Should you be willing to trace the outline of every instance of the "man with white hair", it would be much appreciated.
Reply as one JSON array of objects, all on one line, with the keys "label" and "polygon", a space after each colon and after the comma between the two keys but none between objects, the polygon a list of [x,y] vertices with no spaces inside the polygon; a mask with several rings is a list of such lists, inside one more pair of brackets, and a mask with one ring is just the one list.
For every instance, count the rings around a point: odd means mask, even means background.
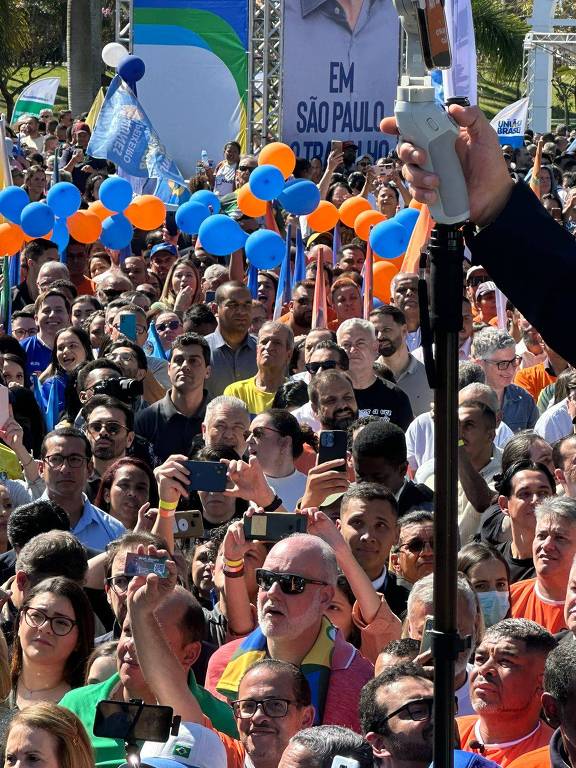
[{"label": "man with white hair", "polygon": [[[261,568],[255,572],[259,589],[257,602],[258,626],[248,637],[222,645],[210,659],[206,680],[207,688],[231,700],[238,699],[238,688],[242,673],[258,659],[268,657],[290,662],[300,667],[308,679],[312,689],[312,698],[316,711],[314,724],[334,724],[359,730],[357,704],[361,688],[373,674],[373,666],[360,655],[329,622],[325,614],[333,599],[338,573],[336,557],[331,547],[318,537],[307,534],[296,534],[274,545]],[[228,566],[224,563],[224,574]]]},{"label": "man with white hair", "polygon": [[540,415],[533,398],[522,388],[512,383],[521,359],[516,353],[516,344],[513,338],[507,332],[494,328],[484,328],[474,336],[471,349],[471,359],[482,367],[486,375],[486,383],[496,391],[503,420],[510,428],[514,432],[533,428]]},{"label": "man with white hair", "polygon": [[226,282],[230,279],[228,268],[220,264],[212,264],[206,268],[201,279],[201,289],[204,300],[206,300],[206,293],[210,291],[215,292],[219,286]]},{"label": "man with white hair", "polygon": [[40,292],[44,292],[49,289],[56,280],[70,280],[70,276],[68,268],[64,263],[56,261],[46,261],[40,268],[37,279],[38,288]]},{"label": "man with white hair", "polygon": [[535,509],[536,525],[532,551],[536,577],[518,582],[512,585],[510,590],[511,604],[511,615],[516,618],[526,618],[536,622],[554,634],[567,627],[564,612],[571,567],[576,553],[576,500],[568,497],[550,497],[543,500]]},{"label": "man with white hair", "polygon": [[398,386],[376,376],[373,365],[378,355],[378,343],[374,325],[368,321],[358,318],[350,318],[342,323],[337,331],[337,343],[347,351],[349,359],[349,374],[352,379],[359,417],[373,415],[394,423],[405,431],[413,419],[412,410],[408,396]]},{"label": "man with white hair", "polygon": [[251,418],[245,403],[236,397],[222,395],[217,397],[208,403],[203,421],[201,426],[203,439],[207,447],[219,449],[224,448],[232,448],[239,456],[243,455],[246,449],[246,439],[249,431]]},{"label": "man with white hair", "polygon": [[[461,639],[470,638],[470,644],[459,655],[455,663],[454,676],[455,693],[458,700],[458,714],[463,715],[473,714],[474,711],[471,704],[468,678],[470,669],[469,659],[480,637],[481,615],[476,595],[467,578],[459,573],[457,587],[457,628]],[[412,588],[408,597],[406,622],[409,637],[421,641],[427,616],[433,615],[433,594],[434,574],[429,574],[416,582]]]}]

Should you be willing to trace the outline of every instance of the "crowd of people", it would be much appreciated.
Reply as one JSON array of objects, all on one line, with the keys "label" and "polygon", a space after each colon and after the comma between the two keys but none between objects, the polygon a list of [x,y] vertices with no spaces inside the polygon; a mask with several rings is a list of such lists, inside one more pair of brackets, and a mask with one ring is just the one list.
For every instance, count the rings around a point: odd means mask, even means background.
[{"label": "crowd of people", "polygon": [[[335,756],[350,758],[360,767],[425,768],[432,762],[434,664],[429,646],[434,584],[435,423],[439,418],[423,361],[418,274],[399,271],[390,282],[390,301],[365,312],[363,290],[366,244],[342,224],[336,245],[332,233],[310,234],[305,222],[276,210],[277,226],[302,231],[307,271],[275,319],[278,270],[259,271],[256,297],[249,288],[243,252],[219,258],[178,229],[172,214],[159,231],[137,231],[127,255],[71,240],[63,256],[48,238],[27,241],[20,255],[20,282],[12,287],[12,313],[0,341],[0,394],[7,394],[0,435],[0,724],[5,767],[116,768],[126,762],[125,741],[97,728],[103,701],[166,706],[183,719],[179,729],[141,747],[146,764],[242,768],[326,768]],[[484,136],[485,167],[495,180],[489,204],[470,185],[472,220],[483,228],[463,271],[458,390],[458,632],[466,642],[455,663],[456,748],[479,755],[478,765],[576,767],[576,372],[564,338],[549,331],[554,318],[534,323],[529,301],[507,304],[505,323],[497,313],[497,268],[476,253],[529,178],[537,141],[544,140],[540,180],[542,225],[570,238],[576,218],[576,183],[568,128],[543,137],[528,135],[521,150],[502,149],[479,111],[460,111],[457,118]],[[357,194],[390,219],[415,198],[429,201],[437,183],[417,168],[423,157],[405,144],[390,158],[357,157],[354,142],[346,141],[326,159],[297,160],[294,176],[317,182],[322,196],[338,207]],[[98,199],[99,185],[115,168],[86,154],[91,128],[66,111],[22,118],[13,135],[13,178],[36,202],[44,199],[54,168],[79,187],[85,206]],[[236,194],[259,162],[230,141],[219,164],[200,163],[190,189],[211,188],[220,196],[223,211],[251,233],[266,223],[239,210]],[[317,280],[324,280],[329,303],[325,327],[318,327],[313,308]],[[326,454],[345,435],[344,451]]]}]

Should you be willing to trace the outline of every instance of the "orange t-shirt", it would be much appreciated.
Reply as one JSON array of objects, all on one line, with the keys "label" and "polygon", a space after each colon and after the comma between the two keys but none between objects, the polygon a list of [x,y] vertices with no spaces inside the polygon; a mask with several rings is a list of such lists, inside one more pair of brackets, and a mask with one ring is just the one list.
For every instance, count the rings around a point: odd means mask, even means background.
[{"label": "orange t-shirt", "polygon": [[552,765],[550,757],[550,746],[545,746],[533,751],[525,754],[510,764],[509,768],[552,768]]},{"label": "orange t-shirt", "polygon": [[525,618],[536,622],[553,634],[566,628],[566,623],[564,617],[564,601],[552,601],[542,597],[538,593],[538,589],[535,578],[517,582],[510,587],[511,609],[511,617],[516,618]]},{"label": "orange t-shirt", "polygon": [[460,736],[461,749],[481,755],[505,768],[526,753],[548,745],[554,730],[540,720],[535,729],[523,738],[500,744],[483,744],[483,750],[469,745],[472,741],[482,742],[478,725],[479,717],[474,715],[460,717],[456,719]]},{"label": "orange t-shirt", "polygon": [[95,295],[95,283],[89,278],[84,275],[80,282],[74,283],[77,290],[79,296],[82,295]]},{"label": "orange t-shirt", "polygon": [[544,363],[539,364],[518,370],[514,378],[514,383],[523,388],[532,396],[536,403],[540,394],[543,389],[550,384],[555,382],[557,377],[547,372]]},{"label": "orange t-shirt", "polygon": [[202,725],[211,730],[219,737],[223,744],[226,751],[227,759],[227,768],[244,768],[245,764],[246,750],[239,740],[233,738],[215,729],[209,718],[204,717]]}]

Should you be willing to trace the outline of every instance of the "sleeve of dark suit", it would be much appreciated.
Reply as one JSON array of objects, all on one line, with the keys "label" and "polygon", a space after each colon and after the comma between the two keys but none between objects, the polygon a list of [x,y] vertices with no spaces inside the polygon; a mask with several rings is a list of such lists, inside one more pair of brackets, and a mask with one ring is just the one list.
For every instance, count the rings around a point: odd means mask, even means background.
[{"label": "sleeve of dark suit", "polygon": [[523,183],[517,183],[505,208],[496,220],[473,237],[467,238],[467,244],[472,254],[474,264],[481,264],[504,294],[540,332],[550,347],[572,363],[576,364],[576,351],[570,314],[576,292],[576,243],[574,238],[548,214],[532,191]]}]

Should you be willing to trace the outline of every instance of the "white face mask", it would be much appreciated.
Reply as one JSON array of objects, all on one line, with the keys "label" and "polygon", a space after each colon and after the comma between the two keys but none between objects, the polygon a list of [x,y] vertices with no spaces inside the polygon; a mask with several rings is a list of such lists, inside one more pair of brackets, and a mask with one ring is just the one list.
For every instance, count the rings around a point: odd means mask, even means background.
[{"label": "white face mask", "polygon": [[483,615],[486,628],[490,627],[505,618],[510,608],[510,599],[508,591],[491,591],[487,592],[478,592],[477,595]]}]

